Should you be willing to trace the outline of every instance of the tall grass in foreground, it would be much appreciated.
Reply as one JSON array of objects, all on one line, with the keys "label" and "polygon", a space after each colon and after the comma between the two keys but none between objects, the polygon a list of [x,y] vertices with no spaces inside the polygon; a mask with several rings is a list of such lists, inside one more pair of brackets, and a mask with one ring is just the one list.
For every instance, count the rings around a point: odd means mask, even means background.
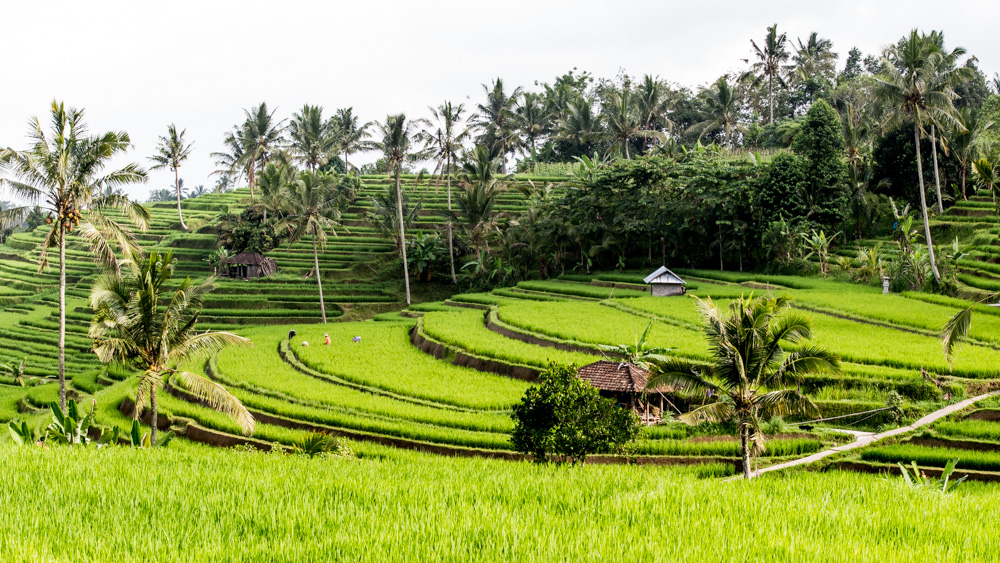
[{"label": "tall grass in foreground", "polygon": [[[688,472],[636,466],[539,467],[531,464],[443,458],[386,451],[381,460],[330,460],[212,450],[182,445],[161,450],[0,448],[0,503],[6,512],[0,522],[0,560],[300,561],[315,560],[654,560],[687,561],[753,560],[910,561],[983,559],[996,552],[1000,512],[982,509],[1000,500],[1000,489],[970,483],[948,497],[928,496],[902,487],[899,480],[850,473],[800,474],[742,482],[701,481]],[[52,487],[57,475],[79,475]]]}]

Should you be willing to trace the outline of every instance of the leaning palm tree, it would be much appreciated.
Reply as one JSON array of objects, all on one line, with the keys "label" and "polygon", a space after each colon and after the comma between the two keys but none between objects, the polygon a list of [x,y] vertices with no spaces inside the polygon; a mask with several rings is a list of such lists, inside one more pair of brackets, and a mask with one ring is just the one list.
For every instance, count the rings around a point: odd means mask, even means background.
[{"label": "leaning palm tree", "polygon": [[322,106],[311,106],[307,104],[298,113],[294,113],[288,127],[290,142],[290,148],[296,160],[302,164],[309,170],[313,171],[323,166],[329,161],[337,147],[337,129],[335,119],[324,120],[322,114]]},{"label": "leaning palm tree", "polygon": [[[457,160],[458,155],[469,135],[469,128],[460,126],[464,108],[463,104],[454,105],[450,101],[446,101],[436,108],[429,108],[433,119],[432,124],[418,135],[423,142],[429,155],[437,160],[446,179],[447,201],[447,210],[452,211],[452,199],[451,182],[453,163]],[[452,222],[447,223],[448,234],[449,256],[452,281],[457,283],[454,261],[453,230]]]},{"label": "leaning palm tree", "polygon": [[955,70],[945,70],[944,55],[933,43],[924,39],[915,29],[888,53],[892,59],[883,58],[884,73],[877,78],[878,86],[876,93],[878,100],[889,108],[888,124],[900,126],[909,121],[913,121],[919,193],[929,259],[934,277],[939,284],[941,277],[936,262],[927,209],[920,144],[923,128],[930,123],[956,123],[953,101],[957,96],[953,88]]},{"label": "leaning palm tree", "polygon": [[[31,122],[29,136],[33,144],[25,152],[7,148],[0,155],[0,165],[8,174],[4,181],[26,205],[0,212],[0,226],[21,222],[36,205],[49,214],[48,221],[51,225],[42,245],[39,272],[48,266],[48,251],[58,248],[59,258],[59,312],[58,367],[60,407],[66,409],[65,360],[66,302],[66,239],[75,227],[101,266],[111,271],[117,271],[120,263],[115,248],[126,258],[138,252],[138,244],[130,229],[108,215],[112,210],[143,231],[149,226],[149,213],[145,208],[116,191],[119,187],[146,181],[146,172],[134,162],[110,171],[106,170],[111,162],[125,153],[132,144],[126,132],[110,132],[88,137],[83,110],[65,108],[62,103],[52,102],[49,133],[36,117]],[[109,195],[99,195],[107,189]]]},{"label": "leaning palm tree", "polygon": [[318,250],[324,248],[329,234],[336,236],[336,228],[341,227],[340,219],[350,200],[350,195],[340,190],[340,177],[333,173],[313,171],[303,171],[288,188],[287,201],[288,214],[279,225],[279,230],[289,230],[288,240],[290,245],[307,235],[311,237],[314,255],[314,272],[318,286],[322,323],[327,323],[322,285],[322,277],[318,260]]},{"label": "leaning palm tree", "polygon": [[407,121],[404,114],[388,115],[385,122],[378,124],[381,134],[381,139],[371,143],[372,148],[381,152],[387,163],[391,174],[395,176],[395,183],[397,214],[399,233],[400,249],[403,262],[403,270],[405,293],[407,305],[411,303],[408,265],[407,261],[403,211],[403,200],[400,176],[403,169],[407,164],[425,159],[427,153],[414,147],[418,122]]},{"label": "leaning palm tree", "polygon": [[[751,459],[764,451],[765,437],[759,425],[765,416],[815,412],[816,406],[796,389],[782,387],[788,382],[794,382],[804,375],[815,372],[839,372],[839,358],[815,346],[798,344],[812,337],[810,320],[800,314],[789,310],[789,299],[784,297],[755,297],[751,295],[738,297],[730,304],[728,314],[724,314],[710,298],[703,300],[695,297],[703,319],[713,362],[706,366],[678,358],[653,362],[648,390],[670,385],[691,396],[697,393],[715,400],[681,415],[681,421],[694,424],[704,421],[735,422],[738,428],[744,475],[748,480],[751,476]],[[788,352],[782,347],[789,344],[796,345],[797,351]]]},{"label": "leaning palm tree", "polygon": [[787,35],[783,33],[779,35],[777,31],[777,23],[767,28],[767,34],[762,49],[753,39],[751,41],[757,61],[752,65],[750,70],[743,74],[741,80],[751,80],[751,85],[756,88],[766,79],[768,91],[769,122],[774,124],[774,87],[776,82],[779,87],[785,88],[786,84],[782,76],[785,70],[783,64],[789,59],[790,54],[787,48]]},{"label": "leaning palm tree", "polygon": [[118,362],[136,369],[140,374],[134,416],[138,419],[148,404],[151,417],[151,443],[156,444],[158,420],[157,390],[172,379],[189,392],[233,418],[248,436],[253,431],[254,419],[247,409],[223,387],[207,378],[178,368],[187,360],[200,357],[207,358],[230,346],[246,346],[251,344],[248,339],[226,332],[196,332],[195,328],[205,296],[214,289],[214,277],[195,284],[189,277],[175,283],[173,277],[176,261],[170,252],[164,256],[153,250],[149,255],[125,262],[121,274],[107,273],[96,279],[89,300],[95,313],[88,332],[94,343],[94,351],[103,363]]},{"label": "leaning palm tree", "polygon": [[367,149],[369,144],[366,140],[370,136],[369,131],[374,122],[359,123],[358,117],[352,113],[353,107],[338,109],[333,119],[337,135],[337,145],[339,152],[343,153],[345,170],[349,176],[351,172],[351,166],[349,162],[349,155],[353,152]]},{"label": "leaning palm tree", "polygon": [[179,132],[174,124],[169,124],[167,136],[160,136],[156,149],[157,153],[149,159],[155,163],[149,170],[167,168],[175,173],[175,187],[177,207],[181,231],[187,230],[182,214],[179,169],[181,165],[190,155],[193,143],[185,144],[184,139],[186,129]]}]

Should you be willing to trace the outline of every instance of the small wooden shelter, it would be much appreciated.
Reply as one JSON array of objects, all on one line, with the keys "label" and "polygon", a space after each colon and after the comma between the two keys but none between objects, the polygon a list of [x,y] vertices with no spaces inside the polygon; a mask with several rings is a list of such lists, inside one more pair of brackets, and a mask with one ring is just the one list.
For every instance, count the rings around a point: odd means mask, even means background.
[{"label": "small wooden shelter", "polygon": [[250,279],[264,277],[272,275],[277,272],[277,268],[275,260],[264,256],[259,253],[253,252],[242,252],[221,261],[223,275],[232,278]]},{"label": "small wooden shelter", "polygon": [[[639,415],[643,422],[651,424],[659,421],[664,405],[664,393],[671,390],[665,387],[655,390],[646,390],[650,375],[646,369],[631,363],[616,361],[602,360],[579,368],[578,376],[599,390],[602,396],[613,398],[624,408],[630,408]],[[651,404],[655,400],[658,395],[658,406]]]},{"label": "small wooden shelter", "polygon": [[667,268],[662,266],[645,278],[643,282],[650,286],[650,294],[653,296],[669,296],[682,295],[686,293],[686,282]]}]

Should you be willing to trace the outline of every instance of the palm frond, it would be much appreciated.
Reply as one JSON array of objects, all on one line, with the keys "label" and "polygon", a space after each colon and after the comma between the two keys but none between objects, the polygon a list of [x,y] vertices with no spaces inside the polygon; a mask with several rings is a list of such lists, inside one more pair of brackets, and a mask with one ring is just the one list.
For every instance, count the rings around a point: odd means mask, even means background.
[{"label": "palm frond", "polygon": [[252,415],[241,402],[222,386],[203,376],[185,371],[173,372],[178,382],[189,392],[205,402],[212,408],[224,413],[240,426],[244,434],[248,436],[253,434],[255,421]]}]

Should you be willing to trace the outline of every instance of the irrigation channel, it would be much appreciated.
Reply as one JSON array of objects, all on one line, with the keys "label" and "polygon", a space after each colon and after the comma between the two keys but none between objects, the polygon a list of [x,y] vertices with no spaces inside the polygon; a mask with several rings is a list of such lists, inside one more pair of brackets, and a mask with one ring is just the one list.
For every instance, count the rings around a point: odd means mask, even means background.
[{"label": "irrigation channel", "polygon": [[[855,441],[818,452],[809,456],[759,469],[751,473],[751,477],[758,477],[769,472],[778,471],[798,466],[810,464],[836,454],[869,446],[880,440],[913,431],[954,413],[962,410],[980,401],[1000,394],[1000,391],[995,391],[964,400],[927,414],[910,425],[879,433],[872,433],[849,430],[835,430],[855,436]],[[743,476],[737,475],[730,478],[740,478]]]}]

